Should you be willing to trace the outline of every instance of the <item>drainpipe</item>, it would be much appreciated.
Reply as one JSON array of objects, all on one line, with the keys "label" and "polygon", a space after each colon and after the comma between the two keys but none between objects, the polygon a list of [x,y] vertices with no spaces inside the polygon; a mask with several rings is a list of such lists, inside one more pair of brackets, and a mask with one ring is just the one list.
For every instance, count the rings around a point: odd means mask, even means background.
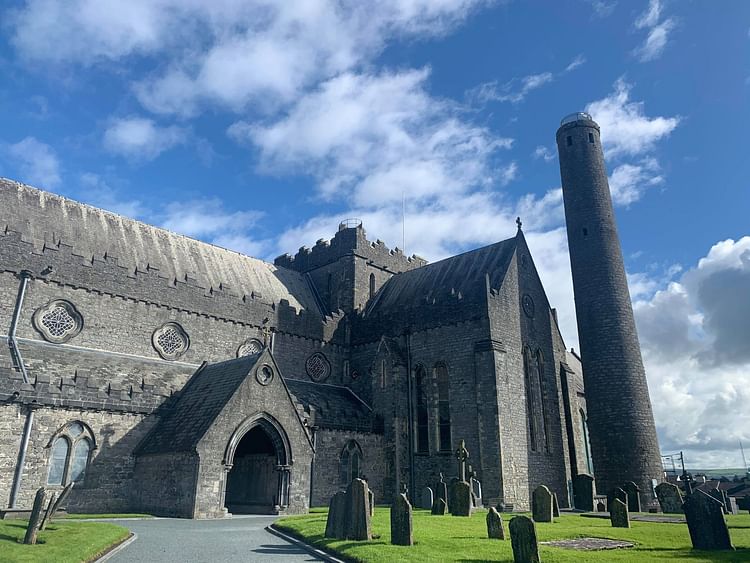
[{"label": "drainpipe", "polygon": [[19,349],[15,335],[22,308],[29,279],[31,278],[31,272],[25,270],[20,273],[20,283],[15,308],[10,327],[8,339],[8,343],[11,351],[11,355],[16,368],[21,372],[24,383],[29,383],[29,377]]},{"label": "drainpipe", "polygon": [[313,425],[310,428],[312,435],[313,451],[310,468],[310,475],[309,498],[309,507],[312,507],[313,494],[314,488],[315,466],[315,459],[317,448],[317,434],[318,426]]},{"label": "drainpipe", "polygon": [[25,464],[25,460],[33,422],[35,406],[28,405],[28,411],[26,417],[22,439],[12,485],[9,503],[9,508],[14,509],[16,506],[17,498],[21,485],[23,472]]},{"label": "drainpipe", "polygon": [[412,379],[411,350],[410,331],[405,332],[407,355],[407,393],[408,415],[408,444],[409,466],[409,488],[411,499],[417,498],[415,489],[415,476],[414,435],[414,431],[413,427],[414,417]]}]

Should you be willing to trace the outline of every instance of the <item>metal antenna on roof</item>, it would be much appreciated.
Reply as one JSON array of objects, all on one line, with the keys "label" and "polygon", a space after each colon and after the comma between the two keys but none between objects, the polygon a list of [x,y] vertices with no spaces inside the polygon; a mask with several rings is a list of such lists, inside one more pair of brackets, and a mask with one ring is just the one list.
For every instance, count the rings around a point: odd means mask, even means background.
[{"label": "metal antenna on roof", "polygon": [[748,474],[750,474],[750,466],[748,466],[745,456],[744,451],[743,445],[741,440],[739,440],[739,444],[740,446],[743,463],[743,466]]},{"label": "metal antenna on roof", "polygon": [[402,189],[402,250],[405,256],[406,253],[405,248],[405,193]]}]

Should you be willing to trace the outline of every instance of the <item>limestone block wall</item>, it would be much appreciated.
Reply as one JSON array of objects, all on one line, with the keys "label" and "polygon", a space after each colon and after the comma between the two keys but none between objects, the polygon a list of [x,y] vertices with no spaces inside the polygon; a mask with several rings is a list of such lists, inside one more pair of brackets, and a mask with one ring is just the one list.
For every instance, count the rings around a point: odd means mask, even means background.
[{"label": "limestone block wall", "polygon": [[182,517],[189,518],[193,517],[199,459],[197,454],[181,453],[170,453],[168,454],[138,456],[134,468],[134,485],[132,489],[133,510],[159,516]]}]

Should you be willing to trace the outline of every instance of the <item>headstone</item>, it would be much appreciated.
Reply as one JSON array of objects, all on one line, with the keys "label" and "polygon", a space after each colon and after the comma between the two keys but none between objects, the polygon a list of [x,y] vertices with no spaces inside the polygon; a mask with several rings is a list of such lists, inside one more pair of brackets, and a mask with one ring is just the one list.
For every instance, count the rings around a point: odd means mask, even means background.
[{"label": "headstone", "polygon": [[556,492],[552,493],[553,497],[553,517],[560,517],[560,513],[558,501]]},{"label": "headstone", "polygon": [[51,520],[53,508],[55,505],[57,497],[57,493],[52,493],[48,503],[47,508],[43,516],[39,529],[40,531],[44,531],[49,521]]},{"label": "headstone", "polygon": [[486,519],[487,531],[489,539],[505,539],[502,517],[494,507],[490,507]]},{"label": "headstone", "polygon": [[346,493],[341,491],[334,494],[329,504],[329,509],[324,536],[327,538],[340,539],[345,539],[347,518],[346,519],[347,501],[347,497]]},{"label": "headstone", "polygon": [[470,486],[467,482],[459,481],[452,485],[452,504],[450,504],[450,511],[453,516],[471,516],[473,507],[472,496]]},{"label": "headstone", "polygon": [[580,473],[573,478],[573,488],[574,504],[576,509],[587,511],[594,511],[594,479],[591,475]]},{"label": "headstone", "polygon": [[628,505],[628,495],[623,489],[619,487],[614,487],[607,495],[607,508],[611,507],[612,502],[614,499],[618,499]]},{"label": "headstone", "polygon": [[728,494],[726,490],[721,490],[721,491],[723,497],[724,513],[727,514],[731,514],[731,511]]},{"label": "headstone", "polygon": [[551,493],[545,485],[540,485],[532,492],[532,517],[535,522],[553,522],[553,498]]},{"label": "headstone", "polygon": [[347,508],[346,512],[347,522],[347,526],[346,539],[361,541],[372,539],[371,524],[371,517],[369,495],[369,490],[366,482],[361,479],[353,479],[347,490]]},{"label": "headstone", "polygon": [[372,490],[368,488],[368,503],[370,515],[371,519],[374,515],[375,503],[374,494]]},{"label": "headstone", "polygon": [[750,494],[746,494],[743,498],[738,500],[737,504],[739,509],[744,510],[748,510],[749,514],[750,512]]},{"label": "headstone", "polygon": [[391,510],[390,516],[391,526],[391,543],[395,545],[402,545],[409,546],[413,545],[413,532],[412,507],[404,493],[396,495]]},{"label": "headstone", "polygon": [[683,503],[682,495],[678,487],[672,483],[664,482],[656,486],[655,490],[662,512],[666,514],[681,514],[683,511],[682,507]]},{"label": "headstone", "polygon": [[55,514],[63,505],[67,500],[73,488],[74,483],[69,483],[62,491],[55,501],[54,494],[40,528],[42,531],[45,530],[48,523],[53,518]]},{"label": "headstone", "polygon": [[640,488],[632,481],[628,481],[621,487],[627,495],[627,503],[629,512],[641,512],[640,492]]},{"label": "headstone", "polygon": [[512,548],[514,559],[514,563],[540,563],[540,559],[535,524],[530,517],[522,516],[516,516],[510,520],[509,527]]},{"label": "headstone", "polygon": [[737,515],[739,514],[739,510],[736,497],[727,497],[727,502],[726,507],[727,505],[728,514]]},{"label": "headstone", "polygon": [[721,504],[722,510],[726,515],[727,511],[723,491],[719,490],[717,486],[717,488],[710,490],[708,494],[718,502]]},{"label": "headstone", "polygon": [[[448,498],[448,494],[447,485],[444,480],[443,474],[439,473],[439,481],[436,483],[435,488],[432,511],[432,514],[447,514]],[[446,508],[445,510],[442,509],[438,500],[442,500]]]},{"label": "headstone", "polygon": [[597,504],[597,512],[606,512],[606,506],[605,506],[604,502],[600,501]]},{"label": "headstone", "polygon": [[470,482],[472,492],[475,499],[475,506],[482,506],[482,490],[480,481],[474,478],[472,478]]},{"label": "headstone", "polygon": [[37,490],[23,543],[25,544],[32,545],[36,544],[37,536],[43,515],[43,514],[47,493],[44,487],[42,487]]},{"label": "headstone", "polygon": [[612,527],[623,528],[630,528],[629,512],[626,504],[619,499],[615,498],[609,506],[610,518]]},{"label": "headstone", "polygon": [[453,506],[455,502],[454,496],[455,490],[455,484],[459,482],[459,479],[455,478],[452,478],[447,486],[448,494],[446,501],[450,512],[452,512]]},{"label": "headstone", "polygon": [[420,508],[426,509],[430,510],[433,505],[433,490],[429,487],[424,487],[422,490]]},{"label": "headstone", "polygon": [[698,490],[687,498],[683,506],[692,543],[694,549],[711,550],[733,549],[731,542],[727,525],[724,516],[721,503],[711,496],[702,491]]},{"label": "headstone", "polygon": [[438,498],[433,506],[432,513],[434,515],[444,515],[448,514],[448,506],[443,498]]}]

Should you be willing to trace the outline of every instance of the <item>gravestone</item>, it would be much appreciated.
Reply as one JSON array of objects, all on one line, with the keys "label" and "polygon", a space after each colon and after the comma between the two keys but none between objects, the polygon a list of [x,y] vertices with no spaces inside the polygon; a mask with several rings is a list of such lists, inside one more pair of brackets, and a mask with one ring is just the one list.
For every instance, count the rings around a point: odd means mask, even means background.
[{"label": "gravestone", "polygon": [[733,549],[731,542],[727,525],[724,516],[721,503],[711,496],[702,491],[698,490],[687,498],[683,506],[692,543],[694,549],[709,550],[716,550]]},{"label": "gravestone", "polygon": [[453,516],[471,516],[473,507],[472,496],[470,486],[467,482],[457,481],[452,486],[452,503],[450,506],[450,511]]},{"label": "gravestone", "polygon": [[666,514],[681,514],[683,511],[682,507],[683,503],[682,495],[678,487],[672,483],[664,482],[656,486],[655,490],[662,512]]},{"label": "gravestone", "polygon": [[606,512],[606,507],[604,502],[600,501],[597,504],[597,512]]},{"label": "gravestone", "polygon": [[580,473],[573,478],[573,488],[574,504],[576,509],[587,511],[594,511],[594,479],[591,475]]},{"label": "gravestone", "polygon": [[553,499],[552,494],[545,485],[540,485],[532,492],[532,517],[535,522],[553,522]]},{"label": "gravestone", "polygon": [[448,514],[448,506],[443,498],[438,498],[435,503],[432,510],[432,515],[444,515]]},{"label": "gravestone", "polygon": [[[447,485],[444,480],[443,474],[439,473],[439,481],[436,483],[432,510],[432,514],[438,514],[442,515],[447,513],[448,497]],[[442,500],[444,507],[440,505],[439,500]]]},{"label": "gravestone", "polygon": [[353,479],[346,491],[347,500],[346,505],[347,530],[346,539],[361,541],[372,539],[369,494],[369,490],[366,482],[361,479]]},{"label": "gravestone", "polygon": [[551,494],[553,494],[553,517],[560,517],[560,513],[558,501],[556,492]]},{"label": "gravestone", "polygon": [[629,512],[641,512],[640,492],[640,488],[632,481],[628,481],[621,487],[627,495],[627,504]]},{"label": "gravestone", "polygon": [[628,505],[628,495],[623,489],[619,487],[614,487],[607,495],[607,507],[610,507],[614,499],[618,499]]},{"label": "gravestone", "polygon": [[23,543],[25,544],[32,545],[36,544],[37,536],[43,515],[44,508],[47,495],[46,488],[42,487],[37,490]]},{"label": "gravestone", "polygon": [[334,494],[329,504],[329,509],[324,536],[327,538],[340,539],[345,539],[347,519],[346,515],[347,507],[347,494],[341,491]]},{"label": "gravestone", "polygon": [[371,519],[374,515],[375,501],[373,491],[368,488],[368,503],[370,515]]},{"label": "gravestone", "polygon": [[729,500],[729,496],[726,490],[721,490],[722,495],[723,497],[724,513],[727,514],[731,514],[731,509]]},{"label": "gravestone", "polygon": [[486,519],[487,531],[489,539],[505,539],[502,517],[501,516],[494,507],[490,507]]},{"label": "gravestone", "polygon": [[717,486],[717,488],[710,490],[708,494],[718,502],[721,504],[722,510],[725,515],[727,512],[723,491],[719,490]]},{"label": "gravestone", "polygon": [[629,512],[626,504],[619,499],[614,498],[609,507],[610,517],[612,527],[623,528],[630,528]]},{"label": "gravestone", "polygon": [[454,485],[460,481],[456,478],[451,478],[450,482],[447,484],[448,496],[446,500],[450,512],[452,513],[455,501],[454,497],[455,489]]},{"label": "gravestone", "polygon": [[458,463],[458,480],[464,483],[467,479],[466,470],[466,461],[469,457],[469,453],[465,446],[465,441],[460,439],[459,446],[455,453]]},{"label": "gravestone", "polygon": [[404,493],[396,495],[392,506],[390,515],[391,531],[391,543],[395,545],[400,545],[409,546],[413,545],[413,530],[412,507]]},{"label": "gravestone", "polygon": [[512,548],[514,559],[514,563],[540,563],[540,559],[535,524],[530,517],[522,516],[516,516],[510,520],[509,527]]},{"label": "gravestone", "polygon": [[727,506],[728,514],[737,515],[739,514],[739,510],[736,498],[728,496],[726,506]]},{"label": "gravestone", "polygon": [[74,483],[70,483],[64,488],[56,499],[54,495],[49,504],[47,512],[41,525],[40,530],[44,531],[49,521],[53,518],[55,514],[63,505],[65,503],[73,488]]},{"label": "gravestone", "polygon": [[431,510],[434,501],[433,496],[433,490],[429,487],[424,487],[422,490],[420,508]]},{"label": "gravestone", "polygon": [[52,494],[47,505],[47,508],[42,518],[39,528],[40,531],[44,531],[48,523],[51,519],[53,508],[55,506],[57,498],[57,493],[52,493]]}]

